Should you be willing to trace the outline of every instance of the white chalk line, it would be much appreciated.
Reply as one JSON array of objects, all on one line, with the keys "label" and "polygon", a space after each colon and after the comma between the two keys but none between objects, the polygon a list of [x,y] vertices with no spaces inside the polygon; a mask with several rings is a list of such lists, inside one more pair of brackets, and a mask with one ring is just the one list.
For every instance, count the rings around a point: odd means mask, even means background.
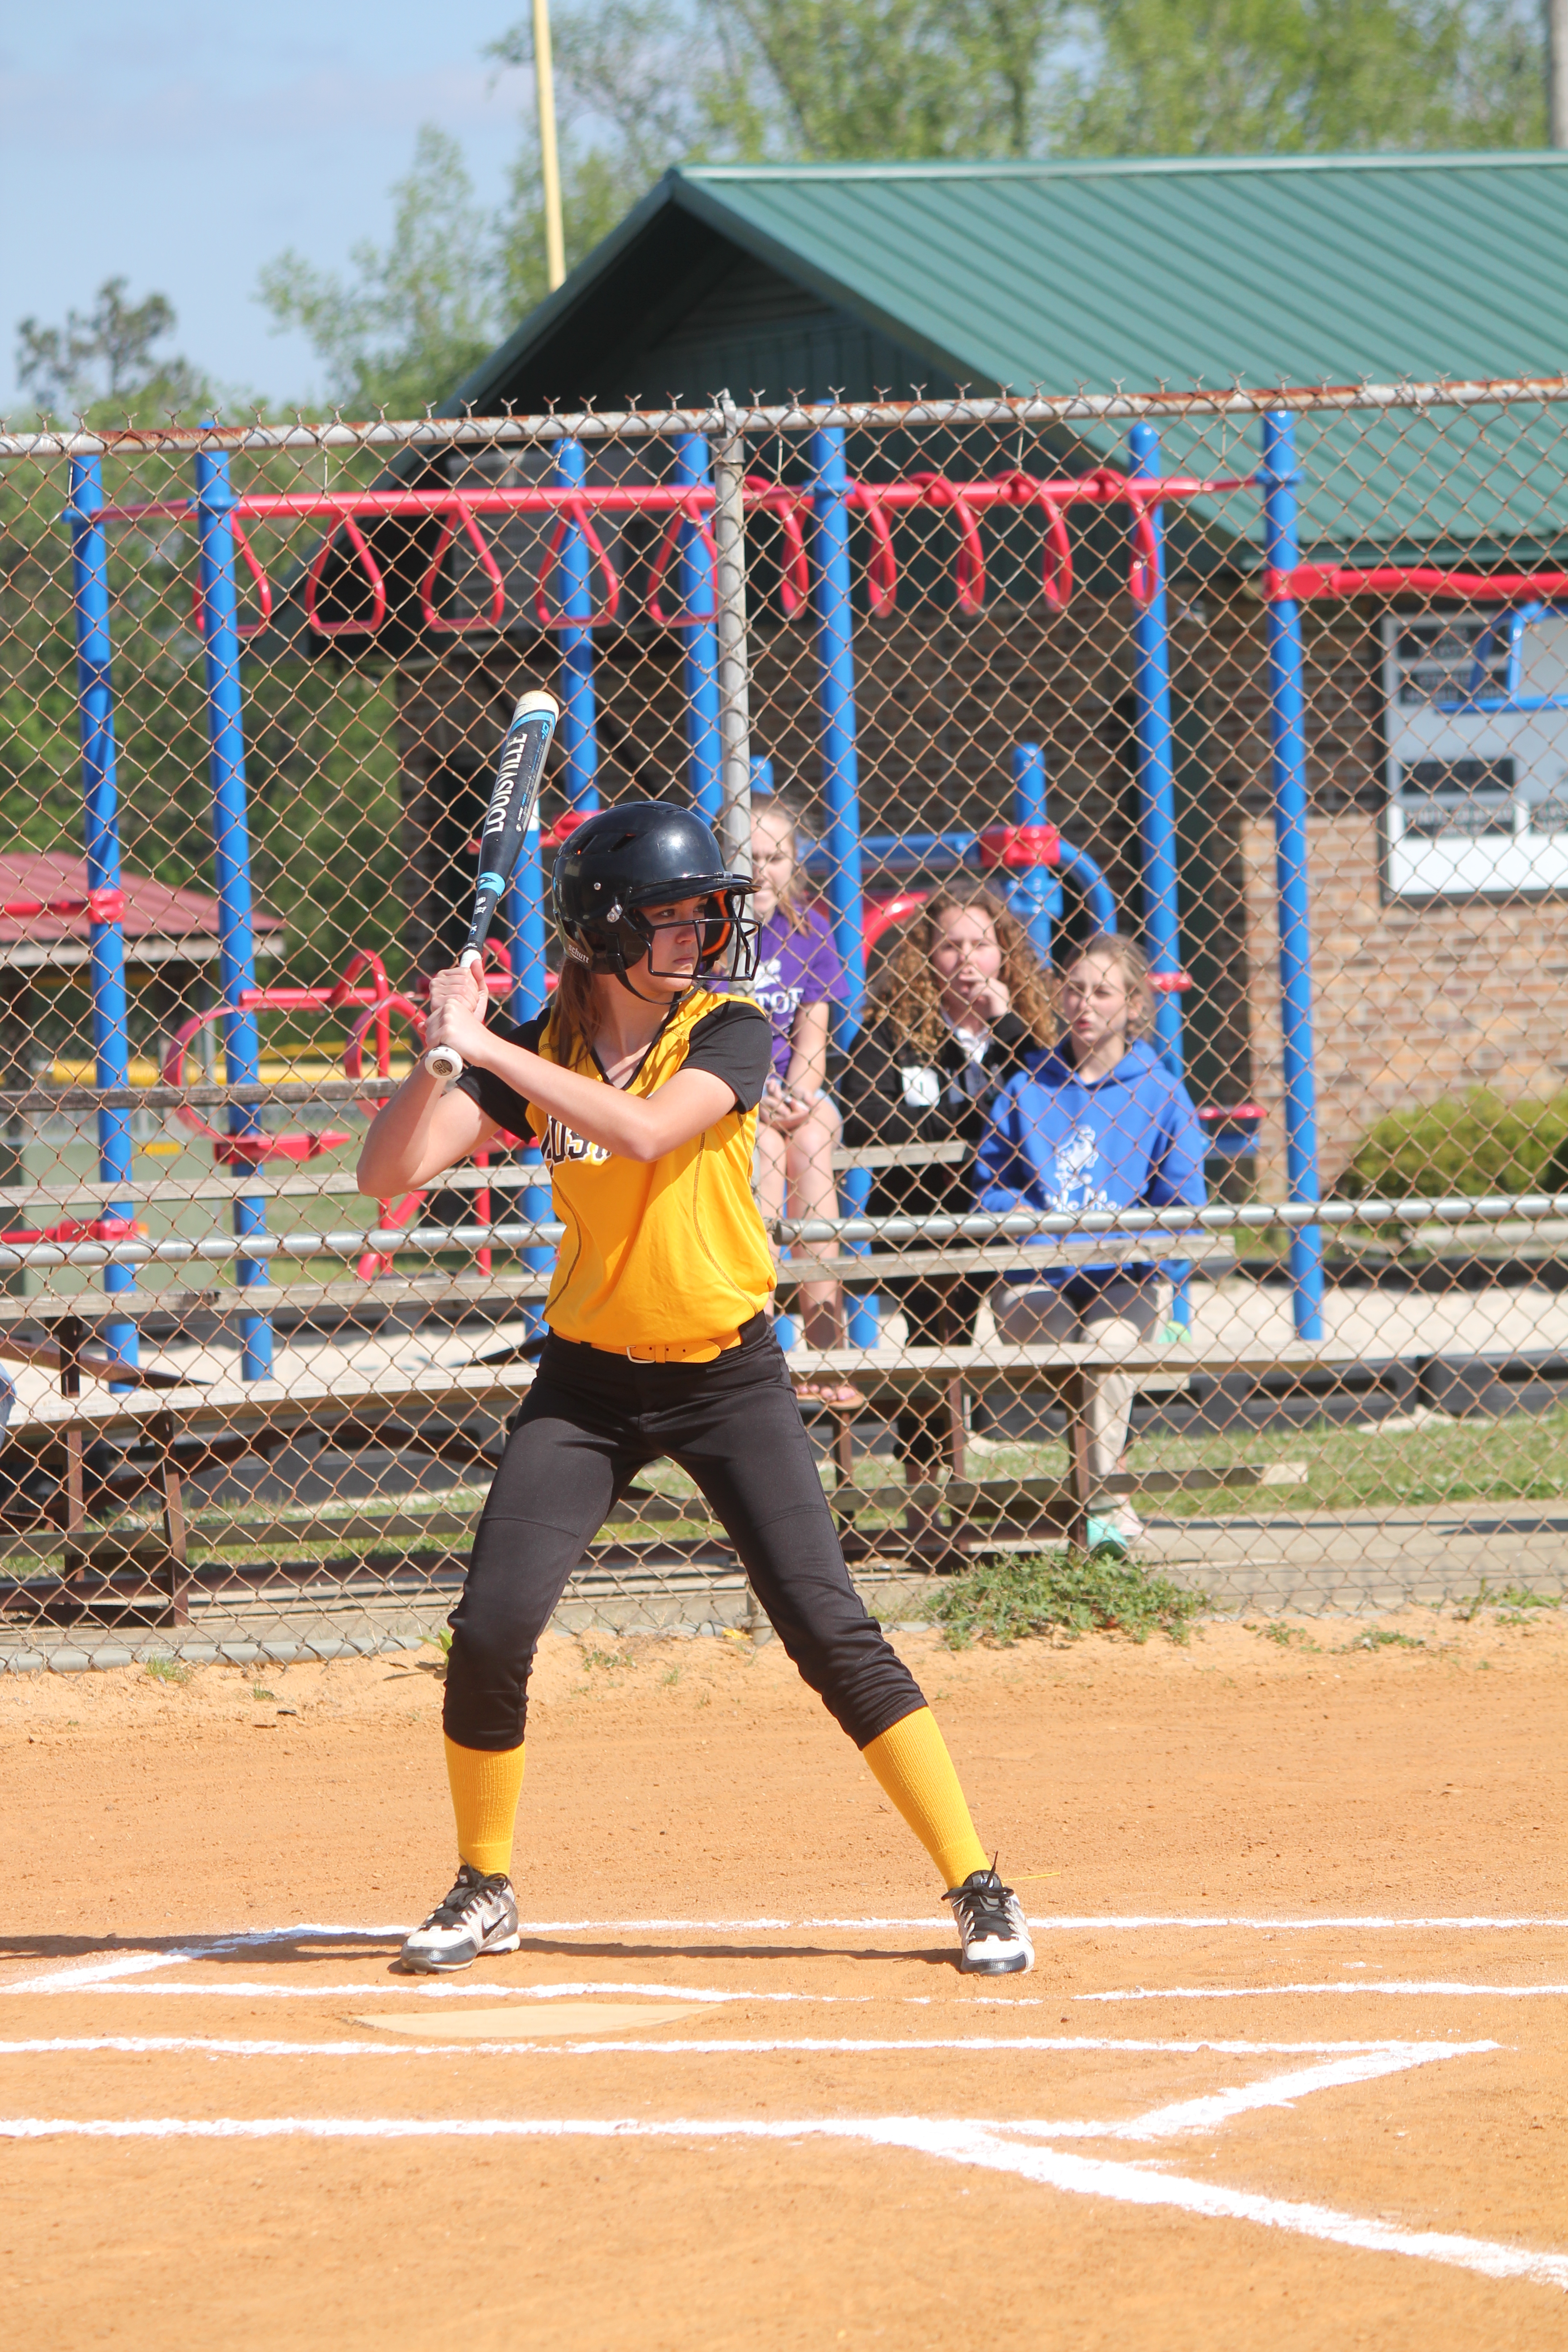
[{"label": "white chalk line", "polygon": [[1071,1995],[1074,2001],[1105,2003],[1168,2000],[1215,2000],[1281,1996],[1374,1994],[1401,1997],[1468,1997],[1510,1999],[1568,1995],[1568,1984],[1515,1985],[1484,1984],[1460,1980],[1396,1980],[1352,1979],[1342,1981],[1305,1982],[1218,1988],[1173,1987],[1115,1990]]},{"label": "white chalk line", "polygon": [[[1016,2131],[1051,2139],[1076,2138],[1149,2140],[1196,2132],[1211,2134],[1236,2116],[1261,2108],[1289,2106],[1300,2096],[1497,2047],[1494,2043],[1387,2045],[1334,2056],[1327,2062],[1161,2106],[1131,2118],[982,2123],[980,2128]],[[1007,2051],[1051,2049],[1059,2053],[1059,2045],[1023,2042],[578,2042],[520,2050],[515,2043],[469,2045],[472,2054],[601,2055],[630,2052],[635,2054],[795,2053],[866,2054],[913,2050]],[[394,2053],[378,2042],[343,2042],[320,2044],[210,2043],[207,2055],[307,2055],[338,2058],[452,2055],[450,2045],[413,2045]],[[37,2044],[34,2054],[109,2047],[140,2054],[159,2044],[132,2036],[100,2042]],[[6,2045],[13,2054],[26,2054],[26,2045]],[[1166,2045],[1184,2053],[1190,2045]]]},{"label": "white chalk line", "polygon": [[[1142,1932],[1153,1929],[1263,1931],[1352,1930],[1373,1931],[1500,1931],[1568,1927],[1568,1917],[1548,1915],[1049,1915],[1030,1919],[1035,1936],[1078,1932]],[[233,1950],[310,1937],[380,1941],[405,1937],[411,1922],[377,1925],[304,1922],[271,1928],[247,1928],[184,1937],[178,1948],[152,1949],[58,1965],[44,1975],[0,1986],[0,1991],[45,1989],[56,1978],[81,1981],[94,1976],[166,1967]],[[522,1936],[604,1933],[697,1933],[722,1937],[749,1933],[836,1929],[847,1932],[935,1928],[945,1924],[940,1914],[915,1916],[700,1919],[528,1920],[519,1924]]]},{"label": "white chalk line", "polygon": [[1568,2254],[1538,2252],[1449,2232],[1411,2230],[1314,2205],[1274,2199],[1111,2159],[1097,2158],[1006,2137],[1019,2126],[896,2116],[855,2119],[743,2120],[609,2118],[447,2119],[278,2116],[266,2118],[152,2118],[131,2120],[0,2117],[0,2137],[21,2140],[59,2137],[116,2140],[179,2139],[257,2141],[294,2137],[320,2140],[505,2139],[683,2139],[703,2142],[838,2140],[907,2150],[1022,2178],[1065,2191],[1146,2207],[1168,2207],[1215,2219],[1237,2219],[1355,2250],[1404,2254],[1499,2279],[1521,2279],[1568,2291]]},{"label": "white chalk line", "polygon": [[1437,2058],[1490,2052],[1501,2046],[1496,2042],[1261,2042],[1249,2041],[1129,2039],[1089,2036],[800,2037],[630,2040],[619,2035],[612,2040],[413,2042],[373,2040],[298,2041],[248,2037],[157,2035],[93,2035],[21,2038],[0,2042],[0,2058],[74,2054],[188,2054],[240,2058],[541,2056],[820,2053],[854,2055],[921,2053],[1074,2054],[1084,2053],[1260,2056],[1283,2055],[1331,2058],[1338,2063],[1373,2061],[1379,2070],[1423,2064]]},{"label": "white chalk line", "polygon": [[[1272,1933],[1325,1929],[1379,1931],[1493,1931],[1568,1927],[1568,1919],[1547,1915],[1449,1916],[1338,1915],[1303,1917],[1253,1915],[1060,1915],[1030,1921],[1035,1937],[1072,1932],[1140,1932],[1154,1929],[1261,1931]],[[308,1937],[377,1941],[403,1938],[409,1923],[375,1926],[303,1922],[274,1928],[251,1928],[188,1938],[178,1948],[136,1951],[60,1965],[37,1975],[0,1983],[0,1994],[105,1990],[121,1980],[260,1946],[288,1943]],[[728,1937],[740,1933],[837,1929],[847,1932],[935,1927],[942,1923],[923,1916],[908,1917],[706,1920],[686,1919],[530,1921],[520,1925],[526,1937],[560,1934],[678,1932]],[[774,1993],[753,1998],[811,2000],[822,1995]],[[449,1987],[439,1990],[460,1995],[479,1989]],[[269,1989],[246,1985],[247,1999]],[[343,1988],[318,1988],[334,1995]],[[725,1998],[710,1990],[704,1998]]]},{"label": "white chalk line", "polygon": [[[1269,1931],[1321,1929],[1378,1930],[1500,1930],[1535,1928],[1568,1928],[1568,1917],[1547,1916],[1285,1916],[1235,1915],[1030,1915],[1031,1931],[1037,1936],[1061,1932],[1232,1929]],[[734,1934],[740,1932],[823,1930],[859,1931],[926,1929],[943,1922],[928,1915],[898,1917],[707,1920],[698,1919],[641,1919],[521,1921],[520,1929],[524,1936],[616,1932]]]},{"label": "white chalk line", "polygon": [[[425,2000],[479,1999],[487,2000],[540,2000],[615,1993],[687,1999],[710,2004],[756,2002],[828,2005],[869,2005],[877,1996],[795,1992],[722,1990],[661,1984],[602,1980],[531,1985],[499,1983],[490,1979],[459,1983],[433,1983],[384,1977],[365,1981],[284,1985],[245,1979],[165,1983],[131,1982],[24,1982],[0,1988],[0,1992],[56,1996],[78,1993],[106,1996],[123,1993],[140,1998],[187,1997],[301,2000],[394,1997]],[[1039,1999],[1022,2005],[1048,2006],[1048,2000]]]}]

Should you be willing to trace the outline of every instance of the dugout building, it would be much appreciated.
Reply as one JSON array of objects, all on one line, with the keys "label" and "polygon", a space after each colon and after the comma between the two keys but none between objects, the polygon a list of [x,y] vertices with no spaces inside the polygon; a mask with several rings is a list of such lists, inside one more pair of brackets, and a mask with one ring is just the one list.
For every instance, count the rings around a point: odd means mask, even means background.
[{"label": "dugout building", "polygon": [[[692,167],[674,171],[455,394],[440,414],[700,404],[726,388],[739,400],[1310,385],[1555,376],[1568,364],[1568,154],[1002,165]],[[1472,676],[1481,619],[1457,601],[1426,597],[1316,603],[1306,607],[1311,901],[1322,1177],[1331,1185],[1366,1127],[1385,1110],[1484,1083],[1508,1095],[1556,1090],[1567,1074],[1568,709],[1535,715],[1526,733],[1432,707]],[[1046,746],[1052,819],[1102,866],[1136,928],[1138,885],[1126,515],[1108,509],[1073,520],[1075,595],[1064,612],[1040,596],[1037,558],[991,540],[984,609],[963,609],[949,521],[932,510],[902,529],[898,609],[857,614],[859,784],[866,830],[984,824],[1006,811],[1006,751],[1025,739]],[[1280,1078],[1259,502],[1234,492],[1167,507],[1183,931],[1189,1065],[1200,1099],[1279,1107]],[[1563,562],[1568,502],[1554,414],[1496,408],[1300,421],[1302,554],[1313,562],[1537,568]],[[520,663],[550,678],[558,655],[532,599],[543,543],[531,522],[509,531],[504,625],[432,636],[414,593],[424,553],[378,538],[392,595],[378,643],[396,659],[413,950],[428,968],[453,946],[470,883],[462,859]],[[629,595],[595,635],[601,791],[682,791],[679,648],[642,609],[653,538],[634,520],[603,526]],[[1126,426],[1091,420],[1037,432],[850,436],[850,474],[1074,474],[1127,462]],[[808,668],[769,580],[764,550],[751,588],[753,749],[811,793],[818,751]],[[1165,469],[1240,478],[1258,465],[1258,420],[1162,424]],[[590,478],[639,478],[648,448],[586,444]],[[500,451],[439,463],[542,479],[547,455]],[[800,447],[783,443],[748,462],[798,479]],[[1568,686],[1550,614],[1535,659]],[[1277,1190],[1279,1120],[1265,1123],[1264,1186]],[[1494,684],[1505,672],[1501,641],[1480,644]]]}]

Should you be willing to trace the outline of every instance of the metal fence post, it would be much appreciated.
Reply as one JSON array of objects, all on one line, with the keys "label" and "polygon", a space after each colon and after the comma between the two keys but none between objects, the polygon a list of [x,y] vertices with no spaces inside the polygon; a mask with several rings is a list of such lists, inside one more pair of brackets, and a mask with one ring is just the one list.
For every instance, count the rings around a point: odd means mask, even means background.
[{"label": "metal fence post", "polygon": [[[713,568],[704,525],[688,521],[679,525],[678,595],[684,619],[679,631],[684,647],[683,674],[691,803],[717,833],[722,824],[722,753]],[[683,487],[709,487],[710,478],[707,439],[702,435],[682,434],[675,438],[675,481]]]},{"label": "metal fence post", "polygon": [[[256,988],[250,866],[235,571],[235,544],[230,515],[235,502],[226,455],[220,450],[197,453],[195,467],[216,891],[219,909],[221,1002],[235,1008],[223,1022],[227,1083],[252,1086],[258,1082],[258,1038],[254,1013],[238,1009],[241,994]],[[267,1380],[273,1369],[273,1336],[269,1318],[253,1313],[241,1316],[241,1379]],[[232,1228],[239,1239],[266,1233],[265,1200],[258,1197],[235,1200]],[[258,1107],[230,1105],[227,1124],[232,1136],[259,1135],[264,1129]],[[266,1259],[237,1259],[237,1280],[242,1290],[268,1284]]]},{"label": "metal fence post", "polygon": [[[1160,508],[1149,507],[1145,519],[1152,540],[1151,595],[1135,608],[1135,717],[1143,919],[1152,974],[1177,977],[1181,970],[1168,614],[1163,517]],[[1170,1073],[1179,1080],[1184,1071],[1181,1000],[1173,989],[1154,992],[1154,1042]],[[1151,425],[1133,424],[1128,439],[1133,477],[1156,478],[1161,471],[1160,436]],[[1173,1260],[1166,1269],[1173,1286],[1173,1321],[1184,1330],[1191,1322],[1190,1267]]]},{"label": "metal fence post", "polygon": [[[1019,868],[1013,879],[1009,894],[1013,909],[1025,927],[1041,966],[1049,971],[1053,950],[1053,920],[1060,916],[1063,901],[1060,885],[1044,862]],[[1047,824],[1047,771],[1043,748],[1037,743],[1020,743],[1011,747],[1009,763],[1014,790],[1014,823],[1020,828],[1044,829]]]},{"label": "metal fence post", "polygon": [[[823,427],[809,437],[811,592],[816,628],[822,783],[827,818],[825,845],[830,864],[827,889],[835,943],[847,977],[848,998],[840,1024],[841,1042],[849,1045],[859,1030],[866,983],[862,878],[845,437],[842,427]],[[847,1339],[852,1347],[870,1348],[877,1343],[879,1321],[875,1293],[849,1293],[847,1299]],[[868,1170],[846,1171],[843,1190],[847,1214],[862,1214],[871,1184]],[[850,1244],[858,1255],[869,1245]]]},{"label": "metal fence post", "polygon": [[[503,918],[510,929],[509,957],[513,981],[508,1004],[511,1018],[521,1025],[545,1010],[549,1001],[546,984],[546,919],[544,896],[549,885],[543,867],[541,835],[536,812],[503,903]],[[534,1181],[521,1190],[521,1216],[535,1222],[547,1222],[552,1212],[552,1196],[548,1181]],[[554,1263],[555,1251],[546,1245],[524,1248],[521,1258],[531,1272],[548,1274]],[[538,1146],[525,1139],[520,1163],[532,1171],[543,1171]],[[543,1319],[538,1306],[525,1305],[523,1319],[532,1333],[540,1328]]]},{"label": "metal fence post", "polygon": [[[1139,818],[1144,930],[1152,974],[1175,976],[1181,972],[1168,623],[1163,521],[1159,509],[1150,508],[1146,517],[1152,535],[1154,573],[1150,599],[1136,607],[1133,632],[1136,655],[1134,683]],[[1178,994],[1169,990],[1155,992],[1154,1031],[1159,1052],[1174,1076],[1183,1074],[1182,1015]],[[1129,436],[1132,475],[1148,480],[1161,471],[1160,437],[1152,425],[1134,424]]]},{"label": "metal fence post", "polygon": [[[1289,1199],[1294,1203],[1320,1200],[1312,1021],[1302,632],[1299,603],[1290,599],[1267,604],[1267,647],[1277,859],[1285,1128]],[[1273,570],[1292,570],[1299,561],[1294,426],[1289,413],[1272,412],[1262,420],[1265,562]],[[1313,1225],[1292,1233],[1289,1246],[1295,1329],[1301,1339],[1322,1338],[1323,1260],[1321,1227]]]},{"label": "metal fence post", "polygon": [[719,404],[726,428],[715,446],[713,466],[716,494],[714,521],[717,619],[717,679],[721,753],[721,833],[728,870],[751,872],[751,769],[744,517],[745,444],[731,401],[723,394]]},{"label": "metal fence post", "polygon": [[[100,459],[88,456],[70,460],[68,518],[71,534],[73,597],[82,759],[85,852],[89,891],[118,891],[121,885],[106,541],[97,513],[103,505]],[[97,921],[89,916],[91,1015],[98,1085],[106,1087],[128,1087],[130,1053],[123,928],[121,920]],[[130,1182],[132,1163],[132,1113],[100,1107],[97,1113],[100,1179],[107,1184]],[[137,1361],[138,1326],[128,1320],[106,1322],[103,1337],[122,1361]],[[104,1290],[112,1295],[135,1288],[133,1268],[111,1264],[104,1268]],[[110,1199],[99,1211],[105,1219],[131,1219],[130,1199]]]},{"label": "metal fence post", "polygon": [[[596,711],[594,675],[592,553],[584,532],[571,516],[563,513],[555,570],[562,584],[562,612],[572,625],[560,629],[560,691],[562,709],[559,734],[563,761],[562,786],[570,807],[588,813],[598,808]],[[552,487],[579,490],[585,480],[585,457],[581,443],[565,438],[556,445],[552,471]]]}]

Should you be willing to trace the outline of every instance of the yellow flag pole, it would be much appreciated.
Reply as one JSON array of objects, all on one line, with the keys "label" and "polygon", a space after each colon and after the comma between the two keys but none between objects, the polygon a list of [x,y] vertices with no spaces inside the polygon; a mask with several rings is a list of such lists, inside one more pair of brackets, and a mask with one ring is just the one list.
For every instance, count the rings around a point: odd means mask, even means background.
[{"label": "yellow flag pole", "polygon": [[544,205],[547,280],[552,292],[564,281],[565,270],[561,188],[548,0],[532,0],[532,19],[541,161]]}]

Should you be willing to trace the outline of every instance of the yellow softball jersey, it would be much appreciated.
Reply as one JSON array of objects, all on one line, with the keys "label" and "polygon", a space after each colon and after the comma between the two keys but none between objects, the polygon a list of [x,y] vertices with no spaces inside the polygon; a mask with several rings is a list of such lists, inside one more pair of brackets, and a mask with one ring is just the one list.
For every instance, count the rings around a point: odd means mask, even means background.
[{"label": "yellow softball jersey", "polygon": [[[544,1312],[552,1332],[614,1352],[658,1360],[662,1350],[729,1341],[763,1307],[775,1281],[771,1251],[751,1187],[757,1111],[770,1066],[771,1028],[757,1005],[696,989],[672,1011],[625,1091],[646,1097],[684,1068],[709,1070],[731,1087],[736,1107],[690,1141],[648,1163],[616,1158],[529,1103],[493,1072],[469,1069],[458,1084],[510,1134],[533,1136],[551,1171],[555,1214],[566,1226]],[[496,1036],[554,1060],[542,1016],[520,1027],[503,1018],[492,1023]],[[582,1076],[604,1077],[594,1052],[578,1042],[569,1066]]]}]

